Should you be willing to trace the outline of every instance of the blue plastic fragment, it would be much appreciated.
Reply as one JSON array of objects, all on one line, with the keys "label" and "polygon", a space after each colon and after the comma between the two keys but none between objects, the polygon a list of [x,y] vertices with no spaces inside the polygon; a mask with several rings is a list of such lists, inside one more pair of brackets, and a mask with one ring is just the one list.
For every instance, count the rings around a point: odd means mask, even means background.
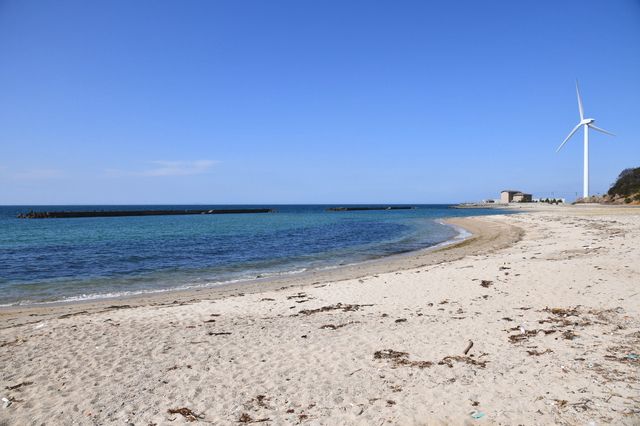
[{"label": "blue plastic fragment", "polygon": [[471,417],[475,419],[479,419],[485,416],[485,414],[479,411],[475,411],[471,413]]}]

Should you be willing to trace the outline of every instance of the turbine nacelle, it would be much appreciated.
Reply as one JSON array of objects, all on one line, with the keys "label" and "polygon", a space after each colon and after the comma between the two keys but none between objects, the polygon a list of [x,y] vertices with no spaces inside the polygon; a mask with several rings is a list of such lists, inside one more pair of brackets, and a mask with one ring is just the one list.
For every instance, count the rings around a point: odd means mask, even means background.
[{"label": "turbine nacelle", "polygon": [[584,118],[586,119],[582,119],[579,124],[582,125],[587,125],[591,124],[595,122],[595,119],[589,118]]}]

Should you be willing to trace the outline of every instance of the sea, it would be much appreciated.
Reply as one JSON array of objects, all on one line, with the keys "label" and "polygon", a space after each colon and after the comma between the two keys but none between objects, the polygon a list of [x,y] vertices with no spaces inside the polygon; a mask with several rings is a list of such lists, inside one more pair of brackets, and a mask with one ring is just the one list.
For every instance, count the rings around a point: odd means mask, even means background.
[{"label": "sea", "polygon": [[[329,205],[206,205],[75,206],[0,206],[0,306],[22,305],[86,300],[171,290],[219,286],[228,283],[346,265],[445,244],[464,237],[463,230],[441,223],[444,218],[477,215],[503,214],[507,211],[492,209],[456,209],[449,205],[417,205],[407,210],[328,211]],[[18,219],[17,214],[39,211],[236,209],[243,208],[270,208],[274,213],[244,214],[30,219]]]}]

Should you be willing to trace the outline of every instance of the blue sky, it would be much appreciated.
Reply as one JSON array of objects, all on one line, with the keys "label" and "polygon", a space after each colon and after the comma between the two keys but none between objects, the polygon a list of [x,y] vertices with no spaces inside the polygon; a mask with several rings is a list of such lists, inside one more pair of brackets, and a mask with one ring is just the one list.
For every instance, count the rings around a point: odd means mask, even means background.
[{"label": "blue sky", "polygon": [[617,134],[615,138],[591,132],[591,192],[605,192],[623,168],[640,166],[640,1],[398,1],[228,1],[0,1],[0,204],[231,203],[430,203],[466,201],[498,196],[499,189],[515,188],[541,195],[573,198],[582,189],[582,144],[579,136],[556,155],[555,150],[578,120],[574,81],[579,78],[587,116],[595,117],[596,124]]}]

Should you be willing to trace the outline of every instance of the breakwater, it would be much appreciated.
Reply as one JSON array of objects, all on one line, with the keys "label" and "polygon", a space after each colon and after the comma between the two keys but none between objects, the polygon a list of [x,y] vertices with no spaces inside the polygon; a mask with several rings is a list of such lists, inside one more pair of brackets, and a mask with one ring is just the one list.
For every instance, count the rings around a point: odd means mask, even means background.
[{"label": "breakwater", "polygon": [[192,209],[190,210],[111,210],[89,211],[47,211],[43,212],[31,211],[27,213],[22,213],[17,215],[18,218],[33,219],[62,218],[79,218],[102,217],[148,216],[177,215],[194,215],[201,214],[205,215],[224,214],[239,214],[262,213],[270,213],[276,211],[272,209]]},{"label": "breakwater", "polygon": [[388,206],[366,207],[359,207],[355,206],[353,207],[335,207],[327,208],[326,211],[361,211],[384,210],[409,210],[417,208],[413,206]]}]

